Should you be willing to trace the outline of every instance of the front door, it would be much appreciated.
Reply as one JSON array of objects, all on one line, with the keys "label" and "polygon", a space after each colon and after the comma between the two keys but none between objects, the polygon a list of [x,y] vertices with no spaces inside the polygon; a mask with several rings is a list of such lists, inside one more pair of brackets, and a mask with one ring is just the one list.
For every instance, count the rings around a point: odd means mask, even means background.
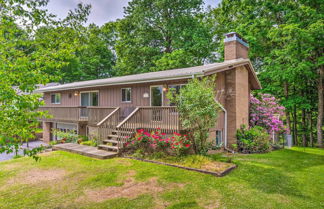
[{"label": "front door", "polygon": [[[151,106],[163,106],[163,87],[161,86],[151,86],[151,95],[150,100]],[[161,121],[162,119],[162,113],[161,109],[153,109],[152,112],[152,120],[155,121]]]}]

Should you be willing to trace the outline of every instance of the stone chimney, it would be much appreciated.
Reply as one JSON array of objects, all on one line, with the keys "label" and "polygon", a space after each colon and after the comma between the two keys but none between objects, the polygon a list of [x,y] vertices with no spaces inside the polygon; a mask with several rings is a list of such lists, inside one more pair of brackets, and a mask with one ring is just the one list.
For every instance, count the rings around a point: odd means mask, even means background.
[{"label": "stone chimney", "polygon": [[247,41],[242,38],[241,37],[238,33],[234,32],[229,33],[225,34],[225,38],[224,41],[225,45],[224,52],[224,56],[225,60],[229,60],[243,58],[248,58],[248,51],[249,47]]}]

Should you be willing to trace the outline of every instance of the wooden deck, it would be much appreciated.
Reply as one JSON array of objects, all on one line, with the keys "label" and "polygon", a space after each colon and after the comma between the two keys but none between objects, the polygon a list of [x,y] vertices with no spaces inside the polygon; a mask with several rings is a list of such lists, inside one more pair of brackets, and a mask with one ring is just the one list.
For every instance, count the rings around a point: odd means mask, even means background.
[{"label": "wooden deck", "polygon": [[106,159],[111,158],[117,156],[117,153],[115,152],[111,152],[103,150],[100,150],[96,147],[94,147],[82,145],[71,143],[66,143],[64,144],[58,144],[53,146],[53,150],[61,150],[65,151],[79,154],[90,157],[100,159]]}]

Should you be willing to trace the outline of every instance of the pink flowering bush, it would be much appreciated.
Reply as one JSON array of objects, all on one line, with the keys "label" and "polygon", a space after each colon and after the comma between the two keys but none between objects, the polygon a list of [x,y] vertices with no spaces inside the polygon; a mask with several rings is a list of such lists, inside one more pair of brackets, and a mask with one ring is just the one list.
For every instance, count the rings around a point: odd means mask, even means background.
[{"label": "pink flowering bush", "polygon": [[250,101],[250,120],[249,122],[251,127],[258,126],[260,126],[264,128],[269,132],[267,133],[278,132],[284,132],[285,130],[285,126],[284,128],[283,121],[279,119],[284,115],[284,111],[285,109],[283,106],[279,105],[278,101],[276,98],[269,94],[260,94],[260,99],[257,98],[252,95],[251,94]]},{"label": "pink flowering bush", "polygon": [[126,143],[126,147],[130,148],[131,147],[135,149],[141,149],[145,151],[147,153],[158,152],[162,151],[168,154],[169,150],[173,153],[177,155],[181,155],[186,154],[189,149],[190,149],[192,145],[190,141],[186,135],[183,135],[178,133],[174,133],[172,137],[167,137],[165,133],[161,133],[160,129],[155,130],[157,131],[153,131],[150,133],[148,132],[143,129],[139,129],[133,138],[130,138],[128,142]]}]

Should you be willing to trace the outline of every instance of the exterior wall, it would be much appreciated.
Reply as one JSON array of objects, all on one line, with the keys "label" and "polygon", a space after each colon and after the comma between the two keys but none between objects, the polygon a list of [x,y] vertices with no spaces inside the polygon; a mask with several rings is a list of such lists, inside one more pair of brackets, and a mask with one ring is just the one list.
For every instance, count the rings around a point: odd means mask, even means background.
[{"label": "exterior wall", "polygon": [[[217,93],[216,98],[225,108],[227,111],[227,122],[228,126],[227,131],[227,135],[228,147],[232,144],[236,143],[236,130],[243,124],[248,125],[250,85],[249,82],[249,75],[247,69],[244,67],[238,67],[238,68],[217,73],[217,76],[215,89]],[[123,115],[125,118],[134,109],[138,106],[150,106],[150,97],[146,98],[143,97],[144,92],[150,94],[150,86],[160,85],[164,87],[175,84],[185,84],[189,80],[178,80],[176,81],[169,81],[118,86],[111,86],[73,90],[54,92],[52,93],[61,93],[61,104],[50,104],[50,97],[51,93],[44,93],[44,99],[47,106],[69,106],[76,107],[80,106],[80,92],[85,91],[99,91],[99,106],[120,107]],[[222,138],[224,143],[224,134],[225,130],[224,123],[225,117],[224,112],[220,110],[218,119],[215,122],[215,127],[210,130],[210,140],[215,143],[216,134],[216,130],[222,131]],[[121,100],[121,88],[132,88],[131,102],[123,103]],[[85,135],[87,132],[87,128],[86,124],[79,124],[78,129],[79,134]],[[163,105],[168,106],[168,100],[164,91],[163,94]],[[88,128],[88,134],[95,134],[97,130]],[[44,122],[44,137],[46,134],[46,125]],[[74,95],[77,90],[77,96]]]},{"label": "exterior wall", "polygon": [[[179,80],[177,81],[170,81],[151,83],[136,84],[117,86],[111,86],[94,88],[80,89],[73,91],[74,90],[56,92],[46,93],[44,95],[44,99],[46,106],[50,107],[63,106],[70,106],[74,107],[80,106],[80,92],[87,91],[99,91],[99,106],[119,107],[124,108],[128,107],[130,108],[134,108],[138,106],[150,106],[150,98],[143,98],[143,94],[146,93],[150,94],[150,86],[162,85],[163,87],[167,87],[168,85],[177,84],[183,84],[187,83],[187,80]],[[131,102],[122,102],[121,95],[121,88],[131,88],[132,93],[131,96]],[[51,104],[51,93],[61,93],[61,104]],[[163,105],[167,105],[169,102],[164,91],[163,100]],[[79,93],[75,96],[75,92]]]},{"label": "exterior wall", "polygon": [[51,133],[52,123],[50,122],[43,122],[43,141],[47,143],[49,143],[51,140]]}]

